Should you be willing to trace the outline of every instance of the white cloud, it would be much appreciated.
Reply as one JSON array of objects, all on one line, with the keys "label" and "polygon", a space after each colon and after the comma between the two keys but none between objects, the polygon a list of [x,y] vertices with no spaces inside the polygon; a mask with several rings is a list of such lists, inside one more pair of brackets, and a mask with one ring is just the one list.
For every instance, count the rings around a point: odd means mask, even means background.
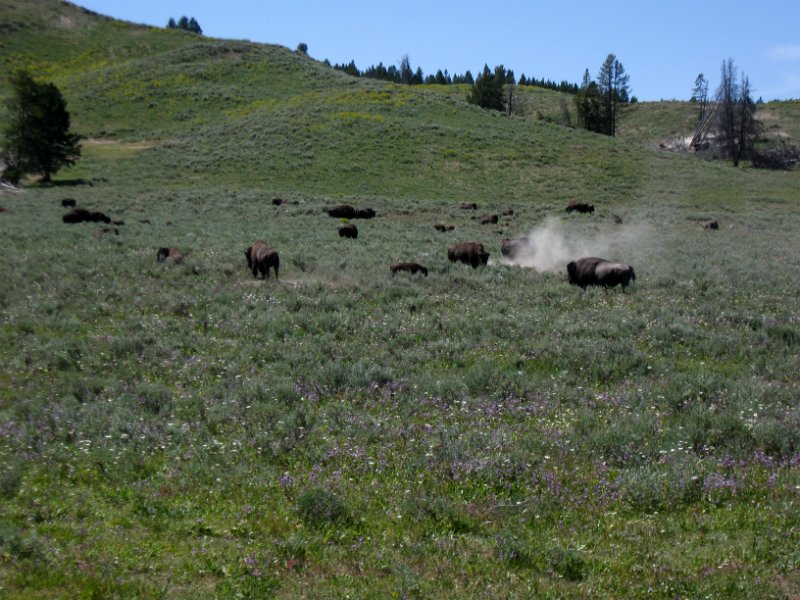
[{"label": "white cloud", "polygon": [[778,60],[796,61],[800,61],[800,44],[790,44],[788,45],[781,45],[770,48],[768,53],[770,58]]}]

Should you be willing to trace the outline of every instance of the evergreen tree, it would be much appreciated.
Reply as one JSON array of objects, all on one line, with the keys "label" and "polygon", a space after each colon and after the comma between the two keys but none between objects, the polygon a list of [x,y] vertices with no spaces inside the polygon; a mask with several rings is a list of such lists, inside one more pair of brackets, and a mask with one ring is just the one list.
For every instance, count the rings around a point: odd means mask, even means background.
[{"label": "evergreen tree", "polygon": [[703,121],[708,103],[708,82],[702,73],[700,73],[695,80],[695,85],[692,91],[692,96],[690,100],[691,102],[699,104],[700,110],[698,121]]},{"label": "evergreen tree", "polygon": [[579,125],[587,130],[599,133],[604,133],[604,120],[602,114],[602,108],[599,88],[595,82],[591,80],[588,69],[586,69],[581,85],[575,97],[575,101],[578,121]]},{"label": "evergreen tree", "polygon": [[174,18],[170,17],[169,22],[168,20],[167,28],[171,29],[175,29],[178,27],[176,22]]},{"label": "evergreen tree", "polygon": [[408,85],[412,84],[412,79],[414,75],[410,62],[409,56],[407,54],[402,57],[400,65],[400,83]]},{"label": "evergreen tree", "polygon": [[597,80],[597,84],[601,95],[601,102],[604,127],[602,132],[611,136],[615,136],[619,104],[627,103],[629,94],[628,85],[629,77],[625,72],[624,68],[614,54],[609,54],[601,67]]},{"label": "evergreen tree", "polygon": [[199,24],[194,17],[190,17],[187,27],[188,31],[198,34],[202,34],[202,30]]},{"label": "evergreen tree", "polygon": [[12,93],[7,102],[7,123],[3,132],[4,138],[2,154],[18,174],[29,173],[41,173],[43,182],[51,182],[51,176],[64,166],[72,166],[80,156],[79,136],[70,132],[70,119],[65,102],[58,88],[53,83],[37,83],[26,71],[19,71],[10,77]]},{"label": "evergreen tree", "polygon": [[503,87],[505,79],[505,69],[501,66],[496,67],[494,72],[490,71],[488,65],[485,65],[482,73],[473,84],[470,95],[468,97],[469,102],[488,109],[503,111],[504,109]]}]

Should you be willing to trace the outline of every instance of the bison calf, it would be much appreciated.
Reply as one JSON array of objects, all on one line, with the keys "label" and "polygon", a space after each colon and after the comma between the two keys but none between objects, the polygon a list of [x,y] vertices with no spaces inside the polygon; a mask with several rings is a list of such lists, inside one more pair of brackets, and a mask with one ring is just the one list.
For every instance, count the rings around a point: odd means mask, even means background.
[{"label": "bison calf", "polygon": [[178,248],[172,247],[160,247],[157,253],[157,262],[164,262],[168,259],[175,264],[179,264],[182,263],[184,256],[182,252]]},{"label": "bison calf", "polygon": [[246,258],[248,267],[251,271],[255,279],[260,271],[264,279],[269,279],[269,271],[271,267],[274,269],[276,279],[278,278],[279,264],[279,256],[276,250],[271,246],[262,240],[257,240],[249,247],[245,251]]},{"label": "bison calf", "polygon": [[437,231],[444,232],[448,232],[454,230],[454,226],[452,225],[438,224],[434,224],[433,226]]},{"label": "bison calf", "polygon": [[393,276],[399,271],[410,272],[408,273],[415,274],[420,272],[427,277],[428,273],[428,269],[425,267],[415,262],[398,262],[390,266],[390,271]]}]

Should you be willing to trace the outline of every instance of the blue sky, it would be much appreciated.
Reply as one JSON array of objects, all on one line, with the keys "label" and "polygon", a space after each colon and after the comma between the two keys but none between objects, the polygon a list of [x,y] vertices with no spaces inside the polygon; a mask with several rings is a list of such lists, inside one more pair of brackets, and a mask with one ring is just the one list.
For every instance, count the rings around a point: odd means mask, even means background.
[{"label": "blue sky", "polygon": [[494,0],[184,0],[75,0],[80,5],[111,17],[163,27],[170,17],[195,17],[206,35],[218,38],[245,39],[296,48],[301,41],[308,45],[311,57],[336,63],[355,62],[361,70],[373,64],[398,65],[406,53],[414,69],[421,67],[425,76],[446,69],[451,73],[479,72],[485,64],[513,69],[515,74],[579,83],[586,68],[594,78],[607,55],[613,52],[629,74],[631,92],[641,100],[688,99],[697,75],[702,72],[715,90],[723,60],[733,58],[736,66],[749,77],[755,96],[766,100],[800,98],[800,0]]}]

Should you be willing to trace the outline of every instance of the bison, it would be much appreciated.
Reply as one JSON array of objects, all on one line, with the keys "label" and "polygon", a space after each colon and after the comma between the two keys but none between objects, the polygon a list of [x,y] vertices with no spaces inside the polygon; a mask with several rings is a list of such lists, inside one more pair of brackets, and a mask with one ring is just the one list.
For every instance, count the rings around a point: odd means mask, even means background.
[{"label": "bison", "polygon": [[283,199],[279,198],[273,198],[272,200],[272,204],[275,206],[279,206],[283,205],[285,201]]},{"label": "bison", "polygon": [[448,232],[454,230],[454,226],[452,225],[439,224],[441,223],[437,224],[432,225],[437,231],[444,232]]},{"label": "bison", "polygon": [[466,210],[477,210],[477,204],[473,202],[471,203],[463,203],[460,207],[461,209]]},{"label": "bison", "polygon": [[99,222],[111,223],[111,218],[99,211],[91,211],[81,208],[75,208],[62,216],[63,223]]},{"label": "bison", "polygon": [[483,225],[488,224],[497,224],[499,220],[499,216],[495,214],[495,215],[484,216],[484,217],[479,218],[479,224]]},{"label": "bison", "polygon": [[390,266],[390,271],[393,276],[400,271],[408,272],[414,274],[420,272],[427,277],[428,273],[428,269],[425,267],[415,262],[398,262]]},{"label": "bison", "polygon": [[585,257],[571,262],[567,266],[568,279],[570,284],[577,285],[584,289],[589,285],[600,285],[606,287],[613,287],[619,284],[624,288],[636,278],[633,266],[596,257]]},{"label": "bison", "polygon": [[346,204],[342,204],[331,208],[325,209],[328,215],[335,218],[343,218],[350,219],[354,218],[356,214],[356,210],[353,206]]},{"label": "bison", "polygon": [[712,221],[707,222],[703,225],[704,229],[711,230],[717,230],[719,229],[719,225],[717,221],[716,220],[712,220]]},{"label": "bison", "polygon": [[355,214],[353,218],[362,219],[373,219],[376,215],[376,211],[371,208],[359,208],[355,210]]},{"label": "bison", "polygon": [[501,254],[508,259],[512,260],[516,257],[518,253],[530,243],[529,238],[525,237],[518,238],[504,239],[501,243]]},{"label": "bison", "polygon": [[259,271],[264,279],[268,279],[270,267],[274,268],[276,280],[278,278],[279,264],[279,256],[277,251],[263,240],[257,240],[249,247],[245,251],[248,267],[252,272],[254,278],[257,278]]},{"label": "bison", "polygon": [[61,203],[62,207],[66,208],[70,207],[74,208],[76,205],[76,200],[71,198],[65,198],[61,200]]},{"label": "bison", "polygon": [[571,213],[574,211],[581,213],[590,213],[590,214],[594,212],[594,205],[583,202],[576,200],[572,200],[574,201],[570,201],[566,208],[566,212]]},{"label": "bison", "polygon": [[353,224],[349,223],[345,224],[338,228],[338,233],[340,237],[354,239],[358,238],[358,228]]},{"label": "bison", "polygon": [[460,262],[471,265],[474,269],[481,265],[487,265],[489,254],[485,249],[482,243],[478,242],[463,242],[450,245],[448,249],[448,259],[452,262]]},{"label": "bison", "polygon": [[157,262],[164,262],[168,260],[175,264],[179,264],[183,262],[184,255],[178,248],[172,247],[161,247],[157,252]]}]

